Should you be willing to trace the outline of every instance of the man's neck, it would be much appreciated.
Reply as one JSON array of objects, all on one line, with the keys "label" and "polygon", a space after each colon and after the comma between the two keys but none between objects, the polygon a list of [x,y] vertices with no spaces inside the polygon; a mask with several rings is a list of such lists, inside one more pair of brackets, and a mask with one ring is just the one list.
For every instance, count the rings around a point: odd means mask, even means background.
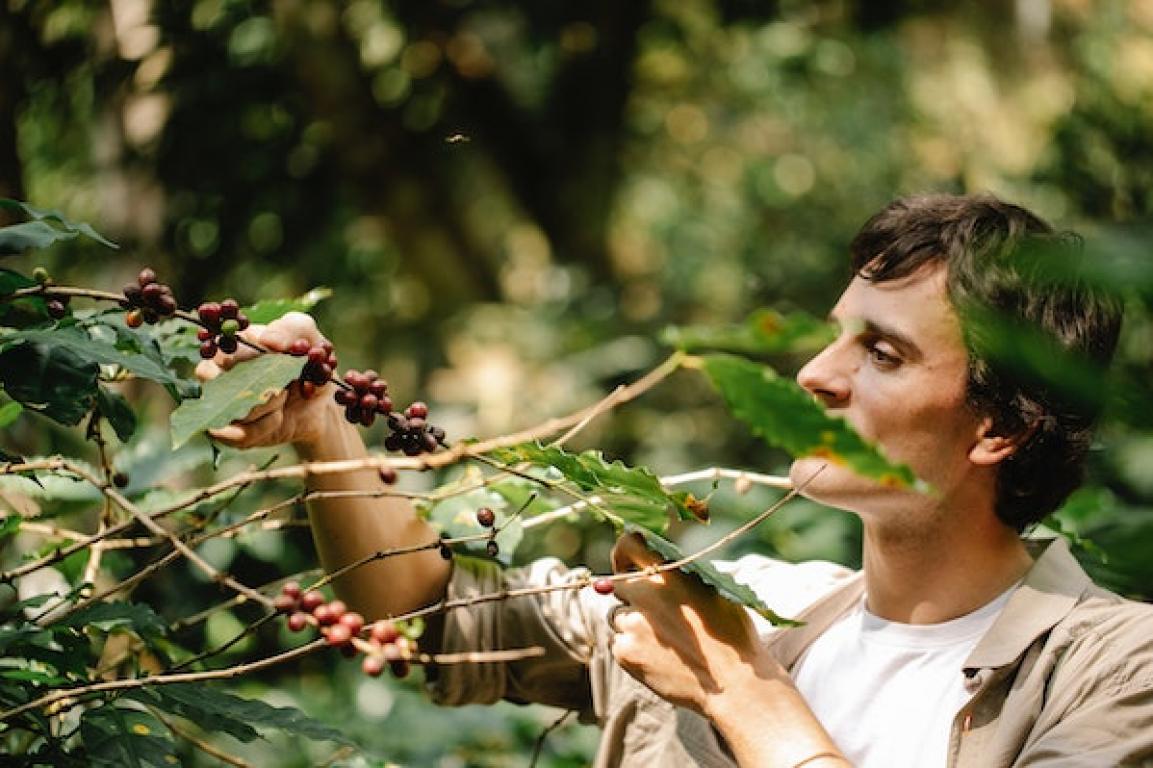
[{"label": "man's neck", "polygon": [[[863,558],[868,606],[872,613],[888,620],[912,624],[940,623],[965,615],[988,603],[1022,578],[1032,564],[1032,560],[1017,533],[994,519],[979,519],[948,516],[929,532],[883,530],[866,524]],[[948,525],[949,519],[962,521],[960,525]]]}]

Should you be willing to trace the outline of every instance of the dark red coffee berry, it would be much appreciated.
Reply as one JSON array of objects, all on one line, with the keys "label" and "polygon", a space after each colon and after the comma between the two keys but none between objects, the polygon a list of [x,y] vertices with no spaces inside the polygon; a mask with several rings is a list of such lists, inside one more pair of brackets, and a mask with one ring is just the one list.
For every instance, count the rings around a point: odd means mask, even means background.
[{"label": "dark red coffee berry", "polygon": [[221,307],[219,303],[213,302],[205,302],[198,307],[197,312],[200,319],[210,330],[217,330],[221,319]]},{"label": "dark red coffee berry", "polygon": [[352,635],[358,635],[365,625],[365,621],[363,617],[360,613],[349,611],[340,616],[339,623],[348,627]]},{"label": "dark red coffee berry", "polygon": [[314,611],[319,606],[326,602],[324,594],[317,590],[310,590],[301,596],[301,609],[308,612]]},{"label": "dark red coffee berry", "polygon": [[609,595],[613,593],[615,586],[613,580],[604,577],[594,580],[592,585],[595,592],[602,595]]},{"label": "dark red coffee berry", "polygon": [[476,520],[479,525],[486,528],[491,528],[495,524],[496,516],[494,511],[488,507],[480,507],[476,512]]},{"label": "dark red coffee berry", "polygon": [[287,620],[287,625],[290,630],[296,632],[302,631],[306,627],[309,625],[308,615],[302,611],[290,614]]},{"label": "dark red coffee berry", "polygon": [[325,630],[326,641],[331,646],[338,647],[346,644],[351,640],[352,634],[349,628],[342,624],[333,624]]},{"label": "dark red coffee berry", "polygon": [[227,298],[220,302],[220,317],[223,319],[237,319],[239,314],[239,304],[235,299]]},{"label": "dark red coffee berry", "polygon": [[330,611],[333,621],[338,621],[348,612],[347,605],[341,600],[337,599],[328,603],[328,607]]},{"label": "dark red coffee berry", "polygon": [[287,613],[294,612],[298,606],[298,600],[286,594],[278,594],[273,601],[273,605],[276,611],[282,613]]},{"label": "dark red coffee berry", "polygon": [[49,316],[55,319],[60,319],[67,315],[68,311],[66,302],[57,298],[52,298],[47,300],[45,305]]},{"label": "dark red coffee berry", "polygon": [[326,603],[320,605],[313,609],[312,614],[319,625],[326,626],[335,623],[335,619],[332,615],[329,605]]},{"label": "dark red coffee berry", "polygon": [[382,644],[389,644],[395,642],[400,635],[399,630],[393,622],[386,620],[379,620],[372,625],[370,635],[373,640]]}]

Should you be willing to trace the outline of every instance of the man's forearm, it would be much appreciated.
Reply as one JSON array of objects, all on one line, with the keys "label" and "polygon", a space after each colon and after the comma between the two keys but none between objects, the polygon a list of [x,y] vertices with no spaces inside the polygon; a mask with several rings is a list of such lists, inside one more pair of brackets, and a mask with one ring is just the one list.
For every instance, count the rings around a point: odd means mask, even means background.
[{"label": "man's forearm", "polygon": [[[311,501],[308,506],[313,536],[322,565],[330,572],[380,551],[429,543],[436,540],[437,534],[429,525],[419,518],[408,500],[391,496],[370,496],[387,490],[377,471],[371,469],[346,473],[309,476],[308,486],[311,491],[358,491],[366,495],[347,498],[330,498]],[[335,581],[335,588],[343,600],[370,620],[403,613],[442,600],[451,570],[451,563],[443,559],[436,548],[408,554],[386,557],[355,569]],[[338,409],[334,407],[326,428],[315,441],[295,446],[302,460],[313,462],[365,458],[368,453],[357,429],[346,422]]]},{"label": "man's forearm", "polygon": [[723,692],[716,696],[708,714],[714,725],[727,742],[738,764],[744,768],[839,768],[850,765],[787,676],[772,676],[767,679],[759,676],[744,687],[749,690]]}]

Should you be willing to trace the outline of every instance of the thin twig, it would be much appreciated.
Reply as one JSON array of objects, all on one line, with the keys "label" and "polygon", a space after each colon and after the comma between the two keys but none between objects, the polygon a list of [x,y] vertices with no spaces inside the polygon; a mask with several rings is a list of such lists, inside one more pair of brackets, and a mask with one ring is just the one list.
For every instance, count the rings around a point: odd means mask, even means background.
[{"label": "thin twig", "polygon": [[[163,537],[186,558],[216,583],[223,584],[255,601],[271,606],[272,601],[249,587],[218,571],[176,536],[162,527],[149,516],[141,511],[119,492],[111,488],[103,487],[102,492],[116,502],[116,504],[130,513],[134,519],[154,534]],[[82,468],[69,462],[64,462],[70,471],[99,487],[94,478]]]},{"label": "thin twig", "polygon": [[[328,646],[328,640],[322,636],[296,648],[258,660],[218,670],[172,674],[165,674],[139,678],[127,678],[56,690],[6,711],[0,713],[0,723],[32,710],[59,704],[51,709],[54,715],[81,703],[83,699],[99,693],[130,690],[146,687],[236,678],[298,658]],[[533,646],[528,648],[448,654],[415,654],[406,660],[422,664],[499,663],[540,656],[546,652],[541,647]]]},{"label": "thin twig", "polygon": [[530,759],[529,768],[535,768],[542,751],[546,738],[566,721],[576,710],[567,710],[557,719],[543,730],[535,741],[533,751]]}]

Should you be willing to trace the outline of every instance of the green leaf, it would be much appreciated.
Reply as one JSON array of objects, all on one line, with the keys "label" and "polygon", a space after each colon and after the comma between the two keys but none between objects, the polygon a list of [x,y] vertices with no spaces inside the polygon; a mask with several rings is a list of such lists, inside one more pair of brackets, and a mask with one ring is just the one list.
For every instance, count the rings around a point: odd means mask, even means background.
[{"label": "green leaf", "polygon": [[20,403],[16,402],[8,402],[0,406],[0,428],[7,427],[19,418],[24,409]]},{"label": "green leaf", "polygon": [[668,328],[662,335],[662,341],[686,352],[697,352],[707,350],[737,352],[753,355],[820,349],[834,337],[834,330],[830,324],[804,312],[795,312],[785,315],[770,309],[762,309],[752,313],[741,325],[719,326],[693,326]]},{"label": "green leaf", "polygon": [[829,416],[812,397],[792,381],[779,376],[772,369],[735,356],[718,354],[703,357],[703,367],[715,387],[720,391],[733,415],[750,426],[753,432],[772,445],[783,449],[795,457],[814,456],[847,465],[858,473],[885,483],[926,488],[906,466],[893,464],[859,436],[846,421]]},{"label": "green leaf", "polygon": [[27,668],[18,668],[0,667],[0,677],[39,685],[56,686],[63,686],[70,682],[67,678]]},{"label": "green leaf", "polygon": [[75,239],[78,233],[53,227],[43,221],[30,221],[0,228],[0,254],[18,254],[31,249],[44,249],[60,241]]},{"label": "green leaf", "polygon": [[[29,295],[15,299],[0,299],[0,326],[15,328],[22,328],[40,324],[49,319],[44,298],[39,295]],[[29,277],[8,269],[0,269],[0,298],[18,290],[36,286],[36,282]]]},{"label": "green leaf", "polygon": [[124,602],[98,602],[81,609],[60,622],[61,625],[79,628],[94,628],[104,632],[127,627],[143,638],[155,638],[167,635],[167,626],[149,605]]},{"label": "green leaf", "polygon": [[[53,344],[24,343],[21,339],[0,352],[0,381],[8,395],[28,408],[65,425],[76,425],[88,412],[95,398],[99,371],[98,366],[69,347]],[[2,337],[0,347],[7,343],[9,337]]]},{"label": "green leaf", "polygon": [[123,321],[123,314],[117,311],[96,318],[96,327],[103,332],[112,332],[116,349],[122,352],[144,356],[162,369],[172,371],[174,375],[174,382],[163,382],[177,404],[186,398],[200,396],[201,388],[199,382],[193,378],[183,378],[175,374],[174,364],[177,360],[195,363],[200,362],[199,343],[195,335],[196,326],[178,318],[170,318],[152,326],[147,325],[137,329],[128,328]]},{"label": "green leaf", "polygon": [[267,324],[291,311],[308,312],[321,301],[331,297],[333,291],[326,287],[315,287],[303,295],[290,299],[283,299],[260,301],[244,309],[244,313],[253,324]]},{"label": "green leaf", "polygon": [[88,764],[96,768],[142,768],[150,766],[157,768],[170,768],[180,764],[167,729],[156,717],[147,712],[119,707],[110,703],[100,707],[87,710],[81,718],[81,735],[88,754]]},{"label": "green leaf", "polygon": [[22,524],[23,518],[20,514],[14,513],[0,518],[0,540],[18,532]]},{"label": "green leaf", "polygon": [[[48,241],[45,245],[50,245],[57,240],[74,238],[78,233],[116,250],[119,246],[101,235],[87,223],[72,221],[59,211],[52,209],[40,209],[23,202],[0,198],[0,208],[18,211],[31,218],[31,222],[0,228],[0,253],[4,250],[5,233],[10,230],[37,224],[57,234],[55,238]],[[46,246],[37,244],[23,247],[44,247]],[[56,223],[56,227],[50,226],[48,222]],[[38,235],[37,237],[44,237],[47,235]]]},{"label": "green leaf", "polygon": [[260,736],[255,727],[267,727],[284,731],[314,740],[332,741],[349,745],[354,744],[347,736],[291,707],[274,707],[261,701],[246,699],[218,690],[207,685],[175,684],[133,691],[130,697],[195,722],[207,731],[221,730],[242,741],[249,742]]},{"label": "green leaf", "polygon": [[[713,588],[721,597],[753,610],[775,626],[800,626],[800,622],[780,616],[765,604],[750,588],[736,581],[729,575],[718,570],[703,557],[680,566],[679,570],[697,576],[705,584]],[[660,555],[668,562],[680,561],[685,556],[675,544],[653,532],[637,526],[626,524],[625,531],[629,533],[636,532],[643,537],[648,547]]]},{"label": "green leaf", "polygon": [[668,525],[670,511],[675,511],[681,519],[696,519],[696,515],[684,504],[684,494],[671,494],[665,490],[656,476],[644,468],[632,468],[619,461],[607,462],[599,451],[587,451],[580,454],[571,454],[559,448],[526,443],[494,452],[494,456],[503,462],[511,464],[526,462],[543,467],[553,467],[588,496],[599,496],[602,502],[593,509],[618,525],[628,522],[656,531],[664,531]]},{"label": "green leaf", "polygon": [[300,373],[302,363],[300,358],[278,354],[264,354],[225,373],[204,385],[202,398],[185,400],[173,413],[171,418],[172,447],[177,448],[194,435],[212,429],[224,426],[248,413],[252,408],[265,403]]},{"label": "green leaf", "polygon": [[5,338],[17,342],[21,340],[44,346],[65,348],[84,361],[101,364],[116,365],[140,377],[167,385],[180,384],[182,380],[173,372],[151,357],[136,353],[125,353],[112,344],[93,338],[75,325],[47,330],[34,330],[16,331]]},{"label": "green leaf", "polygon": [[96,404],[101,414],[106,418],[121,442],[127,442],[135,432],[136,426],[136,416],[125,398],[119,394],[98,386],[96,394]]}]

